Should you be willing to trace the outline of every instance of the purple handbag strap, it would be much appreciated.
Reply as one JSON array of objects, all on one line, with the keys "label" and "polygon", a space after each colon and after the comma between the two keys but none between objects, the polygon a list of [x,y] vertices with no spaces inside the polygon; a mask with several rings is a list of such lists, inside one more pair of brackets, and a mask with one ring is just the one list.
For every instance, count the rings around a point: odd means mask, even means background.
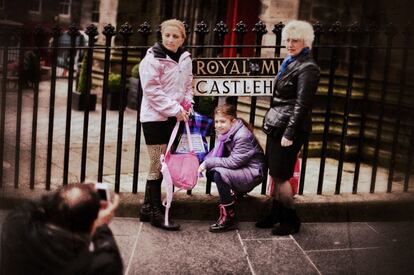
[{"label": "purple handbag strap", "polygon": [[[168,155],[170,152],[171,147],[175,139],[179,129],[180,121],[177,121],[175,126],[170,137],[170,138],[165,155]],[[187,131],[187,136],[190,152],[194,152],[193,148],[191,135],[189,125],[187,120],[185,123],[186,133]]]}]

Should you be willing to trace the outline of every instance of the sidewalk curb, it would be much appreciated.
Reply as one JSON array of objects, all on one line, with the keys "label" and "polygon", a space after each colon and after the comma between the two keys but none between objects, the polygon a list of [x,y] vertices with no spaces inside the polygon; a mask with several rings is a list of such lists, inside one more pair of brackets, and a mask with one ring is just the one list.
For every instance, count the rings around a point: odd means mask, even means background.
[{"label": "sidewalk curb", "polygon": [[[406,193],[361,194],[323,195],[308,195],[296,197],[296,208],[303,222],[339,222],[362,221],[387,221],[414,220],[414,192],[408,192]],[[201,194],[189,195],[183,192],[174,194],[174,198],[170,212],[172,217],[176,219],[199,220],[216,220],[218,216],[218,200],[217,196]],[[269,197],[265,196],[248,196],[237,203],[237,216],[240,221],[255,221],[263,215],[270,202]],[[28,200],[36,200],[49,191],[39,189],[29,190],[9,188],[4,187],[0,189],[0,209],[11,209]],[[138,217],[139,209],[143,202],[143,193],[134,194],[130,193],[121,194],[121,203],[116,216],[127,217]]]}]

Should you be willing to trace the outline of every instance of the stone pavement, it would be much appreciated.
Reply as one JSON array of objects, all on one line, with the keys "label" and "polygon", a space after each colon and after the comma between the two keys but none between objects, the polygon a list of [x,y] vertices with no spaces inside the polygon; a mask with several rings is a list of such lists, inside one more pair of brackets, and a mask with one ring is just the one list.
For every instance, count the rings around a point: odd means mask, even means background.
[{"label": "stone pavement", "polygon": [[[411,257],[414,247],[414,222],[375,222],[331,223],[303,223],[301,231],[297,234],[284,237],[271,236],[269,230],[256,229],[253,223],[241,222],[238,230],[219,234],[208,233],[209,222],[179,220],[182,226],[181,230],[177,232],[164,231],[132,218],[115,218],[110,225],[120,248],[126,275],[141,274],[304,274],[414,274],[414,264]],[[6,212],[0,210],[0,228]]]}]

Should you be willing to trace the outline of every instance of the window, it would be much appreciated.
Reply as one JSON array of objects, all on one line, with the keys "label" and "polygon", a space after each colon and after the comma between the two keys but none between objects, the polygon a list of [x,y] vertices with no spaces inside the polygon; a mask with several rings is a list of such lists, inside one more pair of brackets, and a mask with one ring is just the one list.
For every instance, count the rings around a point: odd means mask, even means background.
[{"label": "window", "polygon": [[100,12],[99,14],[100,4],[100,0],[93,0],[92,13],[92,22],[99,22]]},{"label": "window", "polygon": [[62,16],[70,16],[71,12],[71,0],[61,0],[60,3],[60,9],[59,14]]},{"label": "window", "polygon": [[42,5],[42,0],[31,0],[30,2],[29,11],[30,13],[39,14],[41,13]]}]

